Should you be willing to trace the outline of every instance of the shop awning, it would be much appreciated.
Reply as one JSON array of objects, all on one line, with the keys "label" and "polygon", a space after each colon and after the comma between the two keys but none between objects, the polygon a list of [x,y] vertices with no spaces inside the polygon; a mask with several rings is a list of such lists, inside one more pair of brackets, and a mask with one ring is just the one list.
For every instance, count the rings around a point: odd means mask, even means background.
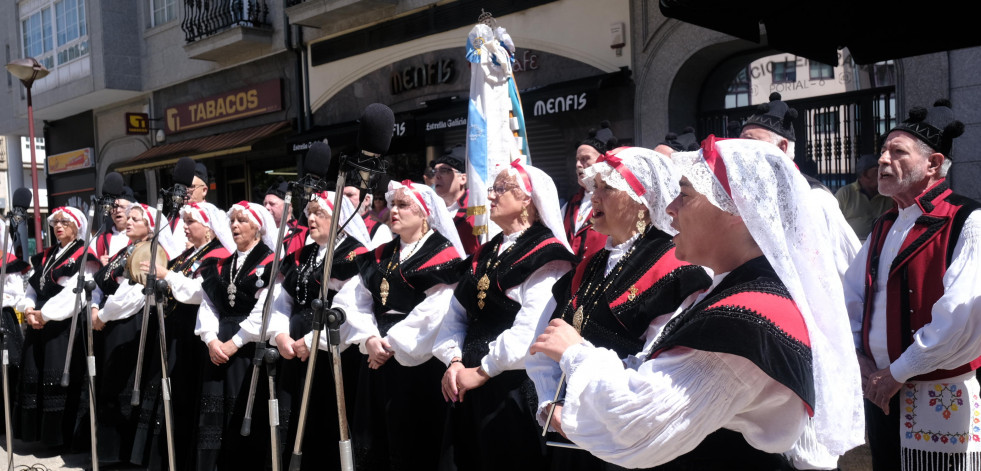
[{"label": "shop awning", "polygon": [[197,160],[251,151],[254,144],[290,126],[289,120],[266,125],[249,128],[171,143],[156,146],[123,163],[113,170],[123,173],[133,172],[149,168],[166,166],[175,164],[180,157],[190,157]]}]

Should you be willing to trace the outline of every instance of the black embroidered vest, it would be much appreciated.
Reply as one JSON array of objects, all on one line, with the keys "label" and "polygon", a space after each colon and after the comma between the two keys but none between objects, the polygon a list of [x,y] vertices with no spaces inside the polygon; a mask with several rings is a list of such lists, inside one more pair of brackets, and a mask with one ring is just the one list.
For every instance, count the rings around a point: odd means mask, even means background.
[{"label": "black embroidered vest", "polygon": [[219,319],[226,317],[247,317],[257,302],[256,295],[260,289],[268,287],[272,278],[271,270],[266,266],[272,263],[272,251],[264,243],[259,242],[243,261],[239,260],[240,267],[235,280],[234,306],[230,306],[228,288],[231,283],[230,276],[234,254],[215,263],[206,263],[199,269],[202,277],[202,288],[214,306]]},{"label": "black embroidered vest", "polygon": [[553,286],[553,293],[557,302],[556,310],[552,317],[560,317],[572,326],[581,307],[582,335],[596,346],[615,350],[621,358],[640,352],[643,348],[642,337],[653,319],[660,315],[673,313],[690,294],[709,288],[711,280],[703,268],[677,260],[675,256],[675,247],[669,235],[652,227],[637,241],[631,250],[610,273],[608,277],[603,277],[610,251],[603,249],[588,258]]},{"label": "black embroidered vest", "polygon": [[[531,226],[502,254],[498,255],[498,250],[503,240],[503,233],[499,234],[489,242],[483,245],[465,262],[467,270],[463,275],[453,295],[466,310],[468,320],[467,331],[463,347],[463,364],[468,367],[479,366],[481,359],[489,352],[489,343],[505,330],[511,327],[521,306],[505,294],[507,290],[524,282],[530,275],[549,262],[560,260],[573,262],[574,256],[543,224],[536,223]],[[487,289],[479,289],[485,284],[480,281],[486,276]]]},{"label": "black embroidered vest", "polygon": [[[195,247],[189,248],[168,263],[168,270],[179,273],[191,279],[205,263],[215,263],[221,258],[227,257],[228,253],[221,244],[218,239],[213,239],[198,251]],[[175,299],[170,289],[167,290],[167,311],[168,315],[173,312],[178,308],[180,303]]]},{"label": "black embroidered vest", "polygon": [[[70,254],[61,260],[55,261],[50,257],[56,257],[58,246],[52,246],[40,253],[30,257],[31,264],[34,268],[28,282],[37,295],[36,308],[40,310],[48,300],[59,293],[65,288],[56,282],[62,277],[70,277],[79,272],[81,259],[83,252],[83,241],[75,240],[69,246],[66,253]],[[45,267],[45,263],[59,263],[50,269],[44,279],[42,288],[41,277]],[[90,251],[88,260],[99,261]]]}]

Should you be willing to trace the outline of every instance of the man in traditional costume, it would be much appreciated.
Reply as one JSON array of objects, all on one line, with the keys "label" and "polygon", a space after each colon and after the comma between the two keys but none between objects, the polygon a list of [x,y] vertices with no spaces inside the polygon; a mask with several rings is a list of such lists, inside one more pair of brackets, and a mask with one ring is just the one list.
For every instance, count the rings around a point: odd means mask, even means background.
[{"label": "man in traditional costume", "polygon": [[[262,205],[269,211],[272,216],[277,228],[279,227],[285,206],[285,200],[286,196],[289,191],[289,184],[285,181],[272,185],[266,192]],[[295,251],[303,248],[306,244],[308,228],[300,224],[293,216],[292,212],[288,215],[286,232],[284,234],[282,243],[283,251],[281,255],[285,256],[291,254]]]},{"label": "man in traditional costume", "polygon": [[601,156],[617,147],[618,140],[610,129],[610,122],[603,120],[599,129],[591,129],[586,137],[578,146],[576,150],[576,170],[579,187],[577,191],[569,200],[562,209],[565,234],[575,255],[577,264],[584,259],[595,253],[604,247],[608,237],[595,231],[591,220],[592,212],[591,192],[583,180],[586,170],[595,163]]},{"label": "man in traditional costume", "polygon": [[981,259],[981,215],[978,202],[953,193],[945,177],[951,162],[952,140],[962,134],[965,126],[954,118],[949,102],[941,99],[929,110],[918,107],[909,111],[909,118],[892,129],[886,137],[878,163],[879,192],[894,199],[898,207],[881,216],[845,277],[845,294],[865,384],[867,426],[874,470],[913,469],[979,469],[981,465],[981,402],[975,371],[981,363]]},{"label": "man in traditional costume", "polygon": [[640,354],[623,360],[612,350],[594,347],[563,320],[555,319],[530,348],[558,361],[568,380],[560,427],[570,440],[602,459],[623,467],[657,467],[663,469],[786,469],[790,466],[813,466],[814,456],[839,455],[863,442],[857,362],[846,341],[849,335],[841,291],[828,290],[839,278],[827,254],[828,226],[809,217],[814,203],[805,180],[788,159],[773,145],[739,139],[716,141],[710,135],[700,152],[675,153],[671,160],[682,168],[681,193],[667,209],[673,220],[677,258],[710,268],[715,274],[711,288],[688,298],[674,315],[652,323],[647,345]]},{"label": "man in traditional costume", "polygon": [[451,148],[442,156],[434,160],[435,178],[435,192],[445,202],[447,210],[454,215],[453,220],[464,249],[467,255],[472,254],[480,245],[478,238],[473,232],[474,222],[474,215],[468,213],[469,203],[469,192],[467,188],[466,162],[465,149],[461,144]]}]

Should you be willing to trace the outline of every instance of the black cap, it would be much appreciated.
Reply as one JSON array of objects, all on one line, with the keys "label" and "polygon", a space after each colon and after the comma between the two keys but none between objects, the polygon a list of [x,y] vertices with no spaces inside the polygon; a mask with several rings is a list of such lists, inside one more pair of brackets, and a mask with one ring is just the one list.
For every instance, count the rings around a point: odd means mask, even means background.
[{"label": "black cap", "polygon": [[203,182],[208,183],[208,171],[206,166],[202,163],[196,163],[195,169],[194,176],[200,178]]},{"label": "black cap", "polygon": [[672,148],[675,152],[695,151],[699,150],[700,146],[699,142],[696,137],[694,128],[690,126],[685,128],[681,134],[670,132],[665,136],[665,140],[658,145],[665,145]]},{"label": "black cap", "polygon": [[605,120],[600,123],[600,129],[591,129],[588,133],[588,137],[579,143],[579,146],[586,145],[592,147],[601,154],[616,148],[618,141],[611,129],[609,121]]},{"label": "black cap", "polygon": [[447,149],[443,154],[443,155],[433,160],[432,166],[434,167],[439,164],[444,164],[453,168],[461,173],[466,173],[466,161],[465,148],[462,144],[458,144]]},{"label": "black cap", "polygon": [[285,199],[286,195],[288,191],[288,183],[284,181],[274,184],[266,191],[265,195],[272,195],[276,196],[281,199]]},{"label": "black cap", "polygon": [[134,192],[132,188],[128,186],[123,186],[122,192],[120,194],[119,198],[124,199],[132,203],[137,203]]},{"label": "black cap", "polygon": [[767,129],[791,141],[796,141],[793,125],[793,121],[798,115],[797,109],[789,108],[785,102],[781,101],[781,94],[774,92],[769,96],[770,102],[758,105],[757,110],[754,114],[749,117],[743,125],[743,129],[749,125],[756,125]]},{"label": "black cap", "polygon": [[955,120],[950,100],[940,99],[935,102],[933,108],[914,107],[909,112],[909,117],[889,131],[904,131],[914,135],[936,151],[950,159],[953,139],[963,134],[964,126],[962,122]]}]

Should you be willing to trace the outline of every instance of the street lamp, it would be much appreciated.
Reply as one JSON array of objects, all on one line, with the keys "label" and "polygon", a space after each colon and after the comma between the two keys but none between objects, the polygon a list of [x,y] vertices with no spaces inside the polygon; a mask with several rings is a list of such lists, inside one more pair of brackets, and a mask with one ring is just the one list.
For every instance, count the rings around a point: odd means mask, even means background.
[{"label": "street lamp", "polygon": [[38,172],[35,147],[35,132],[33,114],[31,89],[34,81],[46,77],[50,72],[34,58],[23,58],[14,60],[6,65],[6,69],[23,83],[27,91],[27,98],[32,180],[35,231],[36,253],[41,253],[43,244],[39,197]]}]

